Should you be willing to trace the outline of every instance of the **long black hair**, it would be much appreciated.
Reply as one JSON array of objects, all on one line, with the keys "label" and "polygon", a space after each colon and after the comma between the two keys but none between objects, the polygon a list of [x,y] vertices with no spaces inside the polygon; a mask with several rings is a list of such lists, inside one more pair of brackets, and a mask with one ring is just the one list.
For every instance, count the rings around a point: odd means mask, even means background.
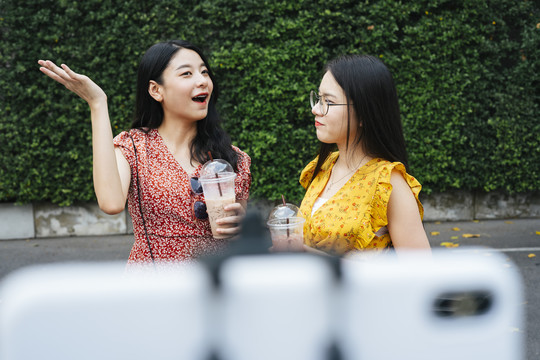
[{"label": "long black hair", "polygon": [[[337,58],[329,62],[325,68],[325,73],[330,72],[343,90],[347,99],[347,103],[352,105],[358,118],[358,125],[357,134],[353,146],[363,146],[364,153],[370,156],[381,158],[394,162],[402,162],[408,170],[408,159],[402,125],[396,88],[391,73],[381,60],[375,57],[367,55],[345,55]],[[335,150],[336,144],[321,143],[318,160],[311,181],[314,179],[331,152]],[[347,147],[349,146],[348,139],[350,132],[351,121],[349,112],[347,127]]]},{"label": "long black hair", "polygon": [[163,83],[162,75],[170,61],[179,50],[186,49],[195,51],[202,59],[208,71],[214,87],[209,103],[207,116],[197,122],[197,132],[191,144],[191,158],[201,163],[209,161],[209,151],[213,158],[218,158],[226,160],[237,170],[238,154],[233,148],[230,137],[221,126],[221,119],[218,114],[216,107],[219,91],[215,77],[204,54],[198,47],[184,40],[171,40],[158,43],[149,48],[140,60],[138,71],[135,113],[131,128],[147,131],[158,128],[162,123],[164,115],[162,105],[149,95],[148,84],[152,80],[159,84]]}]

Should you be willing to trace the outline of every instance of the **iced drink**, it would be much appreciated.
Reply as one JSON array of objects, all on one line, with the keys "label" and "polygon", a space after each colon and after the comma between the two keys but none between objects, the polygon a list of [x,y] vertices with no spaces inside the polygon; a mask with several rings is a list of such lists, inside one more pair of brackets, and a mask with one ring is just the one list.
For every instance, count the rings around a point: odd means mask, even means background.
[{"label": "iced drink", "polygon": [[207,212],[209,216],[209,220],[212,232],[214,238],[221,239],[229,237],[230,236],[219,234],[217,232],[217,228],[220,227],[216,222],[216,220],[227,217],[235,215],[235,212],[225,211],[224,206],[235,203],[236,199],[234,193],[232,196],[211,198],[205,197],[205,200],[207,208]]},{"label": "iced drink", "polygon": [[272,250],[275,251],[303,251],[303,226],[306,219],[299,217],[289,217],[291,218],[277,219],[273,219],[268,222],[268,226],[270,230],[273,245]]},{"label": "iced drink", "polygon": [[202,185],[210,224],[213,236],[217,239],[222,239],[230,237],[230,235],[217,234],[217,228],[226,226],[216,224],[217,220],[225,217],[234,216],[236,212],[229,212],[224,210],[224,206],[235,203],[236,202],[235,183],[236,174],[233,172],[223,172],[223,171],[210,176],[206,176],[198,179]]},{"label": "iced drink", "polygon": [[284,234],[272,236],[272,251],[278,252],[303,251],[303,238],[301,234],[293,234],[289,236]]}]

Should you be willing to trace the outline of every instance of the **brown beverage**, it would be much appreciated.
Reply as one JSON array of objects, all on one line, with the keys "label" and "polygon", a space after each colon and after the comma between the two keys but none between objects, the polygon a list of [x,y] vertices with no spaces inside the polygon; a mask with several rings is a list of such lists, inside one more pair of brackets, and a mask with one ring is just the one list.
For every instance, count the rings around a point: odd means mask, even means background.
[{"label": "brown beverage", "polygon": [[212,198],[205,198],[207,208],[207,212],[209,216],[209,220],[213,236],[217,239],[223,239],[229,237],[229,235],[217,234],[217,228],[220,227],[216,222],[216,220],[227,217],[235,215],[235,212],[225,211],[224,206],[235,203],[236,199],[234,194],[225,196]]}]

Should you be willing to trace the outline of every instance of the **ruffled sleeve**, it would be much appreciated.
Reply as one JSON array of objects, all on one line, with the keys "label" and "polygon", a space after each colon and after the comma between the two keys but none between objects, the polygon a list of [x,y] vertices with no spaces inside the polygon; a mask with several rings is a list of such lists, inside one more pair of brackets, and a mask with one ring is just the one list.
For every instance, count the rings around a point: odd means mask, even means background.
[{"label": "ruffled sleeve", "polygon": [[309,185],[311,180],[318,160],[318,156],[308,164],[302,171],[299,180],[300,183],[306,190]]},{"label": "ruffled sleeve", "polygon": [[380,173],[377,187],[375,191],[371,205],[371,233],[364,239],[363,247],[366,247],[380,229],[388,225],[387,208],[392,190],[391,179],[391,175],[393,170],[399,171],[410,187],[416,200],[421,218],[423,220],[424,209],[418,197],[422,187],[420,183],[412,176],[407,173],[404,164],[395,161],[384,166]]},{"label": "ruffled sleeve", "polygon": [[131,135],[137,145],[141,140],[141,136],[142,132],[137,130],[130,130],[130,132],[124,131],[117,135],[113,140],[113,144],[121,149],[122,153],[132,168],[135,162],[135,156],[133,142],[130,136]]},{"label": "ruffled sleeve", "polygon": [[249,196],[249,192],[252,179],[250,170],[251,160],[248,154],[242,151],[233,145],[233,149],[238,153],[238,169],[237,176],[235,180],[235,188],[236,196],[237,200],[248,200]]}]

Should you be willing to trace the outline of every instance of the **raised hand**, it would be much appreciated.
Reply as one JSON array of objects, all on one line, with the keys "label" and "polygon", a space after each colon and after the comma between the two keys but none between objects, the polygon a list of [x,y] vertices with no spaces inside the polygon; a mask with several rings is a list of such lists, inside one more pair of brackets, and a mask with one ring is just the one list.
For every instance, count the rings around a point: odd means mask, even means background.
[{"label": "raised hand", "polygon": [[51,61],[39,60],[40,70],[45,74],[79,96],[89,104],[91,112],[92,134],[93,164],[94,187],[100,208],[108,214],[117,214],[124,209],[130,182],[130,169],[129,164],[119,149],[115,149],[113,143],[113,136],[108,112],[107,97],[103,90],[88,77],[74,72],[65,63],[58,67]]},{"label": "raised hand", "polygon": [[40,70],[49,77],[63,85],[68,89],[76,94],[87,102],[91,107],[98,104],[99,102],[106,101],[107,99],[105,92],[87,76],[76,73],[70,69],[67,65],[63,64],[59,67],[49,60],[39,60],[37,64],[41,65]]}]

